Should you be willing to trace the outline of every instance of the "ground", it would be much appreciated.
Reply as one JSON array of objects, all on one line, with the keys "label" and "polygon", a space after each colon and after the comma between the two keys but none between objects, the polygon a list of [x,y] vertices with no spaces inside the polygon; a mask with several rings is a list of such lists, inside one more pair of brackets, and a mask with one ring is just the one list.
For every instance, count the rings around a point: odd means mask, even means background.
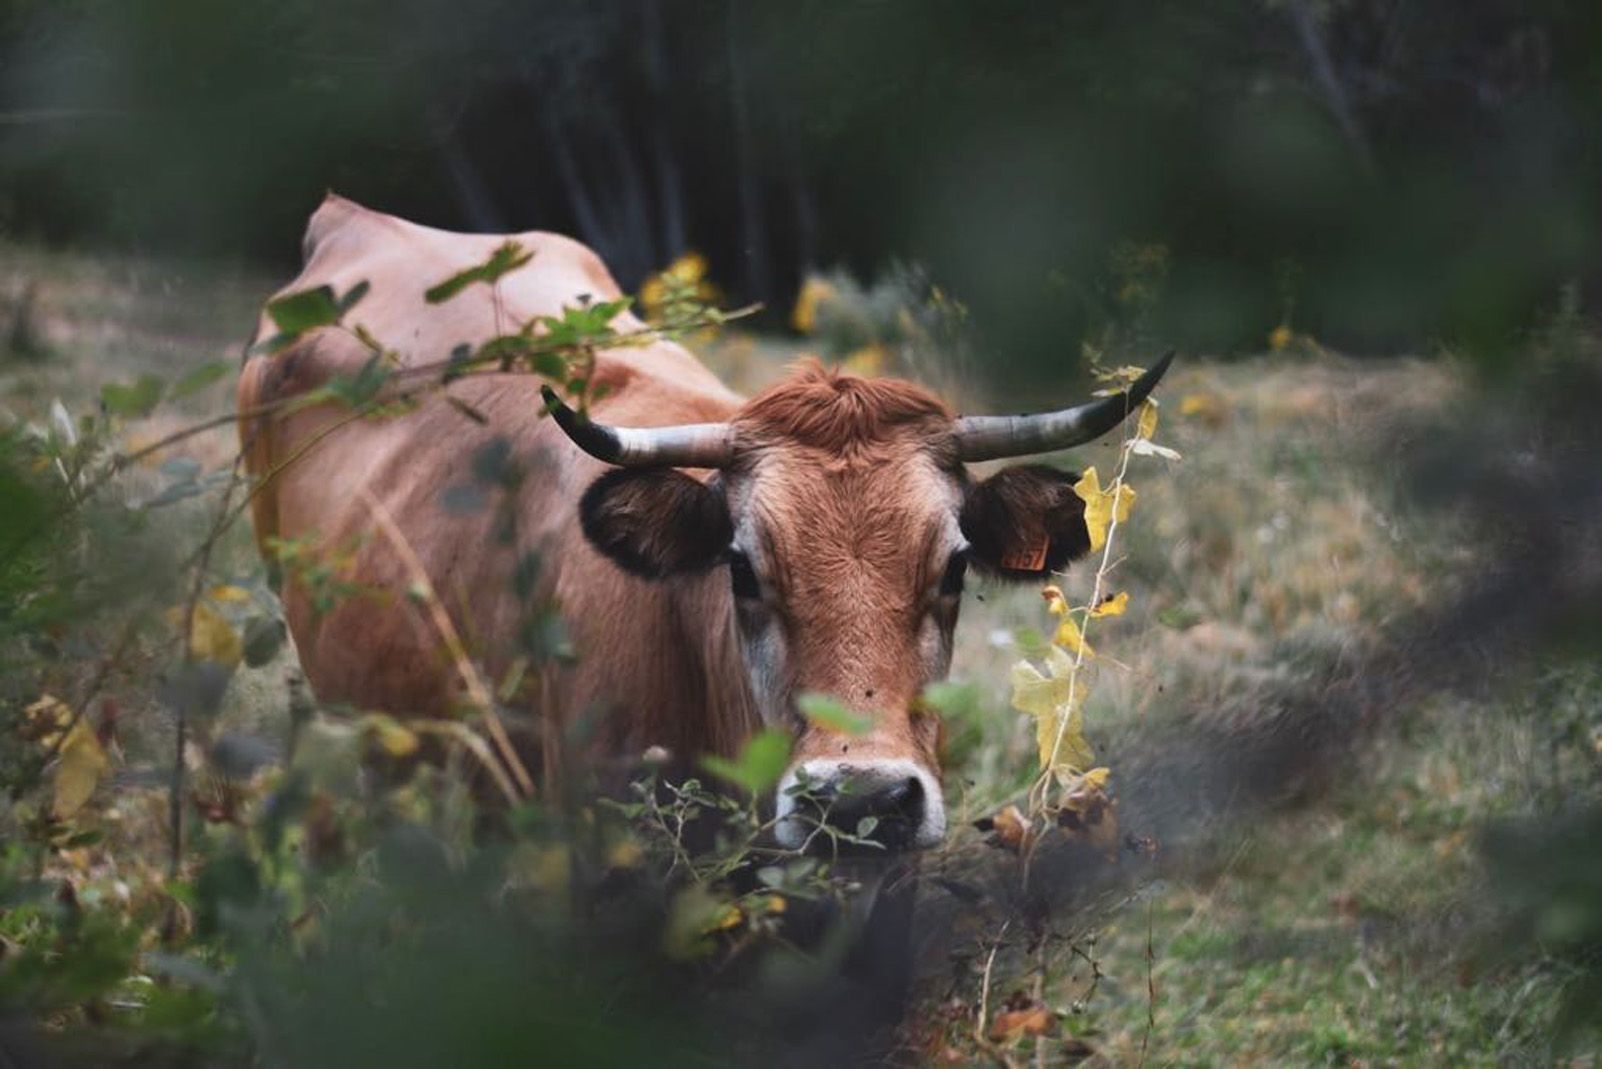
[{"label": "ground", "polygon": [[[1121,832],[1152,843],[1111,902],[1051,922],[1084,952],[1051,954],[1038,994],[1056,1022],[1041,1054],[1050,1063],[1087,1056],[1109,1064],[1596,1064],[1595,1050],[1559,1048],[1550,1026],[1568,973],[1533,945],[1508,945],[1478,841],[1495,820],[1539,818],[1575,792],[1597,791],[1602,673],[1557,662],[1446,689],[1380,685],[1345,723],[1323,726],[1341,757],[1282,784],[1230,780],[1214,747],[1180,752],[1197,739],[1238,738],[1247,749],[1276,716],[1315,716],[1344,669],[1407,659],[1399,639],[1412,615],[1450,598],[1474,554],[1457,515],[1414,508],[1404,460],[1409,443],[1471,387],[1451,361],[1333,356],[1306,339],[1276,354],[1229,362],[1186,356],[1163,386],[1159,438],[1184,459],[1135,458],[1129,480],[1140,492],[1110,582],[1131,595],[1128,614],[1098,622],[1092,637],[1103,657],[1086,729],[1120,802]],[[102,384],[153,372],[175,380],[193,365],[237,357],[273,279],[255,270],[0,248],[0,406],[18,420],[47,424],[54,399],[74,413],[92,409]],[[1039,592],[979,585],[966,601],[952,676],[976,687],[976,703],[952,729],[959,762],[950,775],[953,841],[927,864],[933,873],[1012,862],[972,825],[1022,796],[1035,772],[1032,728],[1008,706],[1008,669],[1019,658],[1018,629],[1049,629]],[[1025,1060],[1035,1046],[971,1042],[976,1003],[1035,989],[1028,962],[1011,947],[982,995],[981,954],[927,989],[914,1017],[921,1053],[932,1058]],[[218,728],[279,739],[286,731],[286,653],[267,670],[241,676]],[[172,734],[165,713],[153,704],[124,712],[122,783],[160,782]],[[763,380],[806,343],[733,334],[708,344],[708,363],[748,386]],[[148,442],[194,418],[228,411],[228,379],[124,432]],[[106,853],[160,852],[160,800],[149,813],[118,813]],[[214,578],[267,597],[245,530],[224,540]],[[188,454],[209,471],[229,460],[230,427],[162,456],[134,477],[159,486],[161,461]],[[180,505],[168,519],[174,539],[197,538],[203,512]],[[1118,445],[1107,442],[1067,459],[1109,473]],[[1071,569],[1063,584],[1072,598],[1089,595],[1090,569]],[[160,858],[123,856],[124,875],[160,868]],[[887,348],[854,356],[895,370],[898,354]]]}]

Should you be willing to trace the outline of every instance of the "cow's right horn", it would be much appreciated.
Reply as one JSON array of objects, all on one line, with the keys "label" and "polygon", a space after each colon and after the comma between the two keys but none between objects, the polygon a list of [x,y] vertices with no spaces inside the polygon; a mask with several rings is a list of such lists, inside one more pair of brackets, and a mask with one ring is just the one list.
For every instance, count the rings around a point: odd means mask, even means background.
[{"label": "cow's right horn", "polygon": [[1095,439],[1111,430],[1140,406],[1169,367],[1175,354],[1171,350],[1124,391],[1084,404],[1059,411],[1015,416],[968,416],[956,420],[955,435],[959,457],[966,462],[1007,458],[1066,449]]},{"label": "cow's right horn", "polygon": [[703,423],[644,428],[612,426],[591,421],[565,404],[549,386],[542,386],[542,393],[549,411],[559,426],[579,448],[600,461],[622,467],[659,467],[722,468],[730,463],[733,450],[733,431],[728,423]]}]

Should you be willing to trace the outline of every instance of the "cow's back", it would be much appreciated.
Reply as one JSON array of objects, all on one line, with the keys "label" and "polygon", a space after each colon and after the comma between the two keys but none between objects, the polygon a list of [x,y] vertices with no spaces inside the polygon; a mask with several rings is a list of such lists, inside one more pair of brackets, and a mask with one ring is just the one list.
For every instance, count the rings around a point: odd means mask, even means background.
[{"label": "cow's back", "polygon": [[[279,353],[249,358],[240,382],[241,435],[257,494],[253,502],[258,538],[287,565],[282,599],[303,665],[320,699],[405,713],[438,713],[449,707],[460,683],[429,617],[403,598],[417,576],[373,524],[373,501],[392,516],[479,662],[497,676],[522,653],[518,637],[533,605],[558,601],[580,646],[580,665],[539,681],[545,703],[569,710],[649,704],[675,723],[649,728],[650,741],[722,750],[730,716],[711,682],[696,680],[695,658],[724,659],[724,650],[695,648],[685,630],[685,601],[706,600],[694,625],[721,635],[720,600],[705,584],[646,584],[627,576],[594,553],[578,533],[576,502],[602,467],[578,451],[542,413],[537,378],[524,374],[467,375],[442,391],[430,390],[413,410],[385,417],[352,419],[347,409],[325,404],[286,416],[249,414],[360,370],[371,354],[350,330],[324,327]],[[578,242],[555,234],[463,235],[419,226],[330,195],[311,219],[304,243],[305,268],[281,294],[329,284],[339,295],[364,282],[371,288],[345,320],[368,329],[409,368],[438,363],[462,343],[475,346],[536,316],[556,316],[582,299],[614,299],[619,289],[597,256]],[[599,353],[595,378],[609,389],[594,414],[605,421],[645,426],[728,418],[740,400],[676,343],[654,342]],[[492,287],[475,283],[441,305],[425,301],[426,289],[485,260],[509,238],[535,257]],[[297,570],[297,559],[341,563],[340,582],[349,587],[330,607]],[[511,491],[484,483],[474,461],[505,449],[519,478]],[[530,598],[514,574],[531,556],[540,560],[540,580]],[[448,487],[465,488],[453,498],[484,497],[480,509],[449,509],[443,503]],[[643,326],[627,312],[613,326],[626,332]],[[257,336],[268,337],[276,330],[264,314]],[[663,691],[677,685],[683,701]]]}]

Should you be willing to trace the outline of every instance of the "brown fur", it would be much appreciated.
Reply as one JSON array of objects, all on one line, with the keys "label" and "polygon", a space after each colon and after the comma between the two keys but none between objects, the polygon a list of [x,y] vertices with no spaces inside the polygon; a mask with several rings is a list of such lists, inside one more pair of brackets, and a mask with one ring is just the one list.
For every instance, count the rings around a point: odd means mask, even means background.
[{"label": "brown fur", "polygon": [[750,400],[740,412],[737,423],[746,439],[762,441],[787,441],[847,459],[883,444],[895,429],[906,427],[937,432],[948,428],[953,414],[941,399],[919,386],[902,380],[864,378],[810,359],[797,364],[788,378]]}]

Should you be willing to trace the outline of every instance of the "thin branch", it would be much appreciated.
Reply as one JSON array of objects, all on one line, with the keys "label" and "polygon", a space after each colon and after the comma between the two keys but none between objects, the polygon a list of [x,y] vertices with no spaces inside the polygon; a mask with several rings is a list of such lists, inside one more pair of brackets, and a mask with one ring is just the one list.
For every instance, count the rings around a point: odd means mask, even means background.
[{"label": "thin branch", "polygon": [[993,942],[982,973],[980,997],[976,1015],[974,1036],[976,1044],[983,1046],[989,1045],[984,1031],[988,1023],[988,1011],[992,973],[995,960],[1011,922],[1010,918],[1004,921]]},{"label": "thin branch", "polygon": [[385,506],[364,486],[360,492],[362,500],[382,532],[410,572],[440,636],[468,691],[470,699],[484,717],[486,727],[502,758],[516,780],[523,797],[532,797],[535,789],[529,773],[514,749],[496,710],[492,694],[477,668],[468,657],[465,645],[434,589],[425,567]]},{"label": "thin branch", "polygon": [[[231,504],[234,490],[242,481],[238,472],[244,457],[237,454],[232,466],[232,474],[211,526],[196,555],[191,586],[183,616],[181,669],[187,669],[194,661],[194,623],[212,553],[221,535],[231,522]],[[174,761],[169,790],[170,851],[169,862],[169,875],[176,879],[179,874],[182,858],[184,835],[184,808],[183,799],[186,772],[185,753],[188,723],[187,702],[180,698],[174,702],[176,729]]]}]

